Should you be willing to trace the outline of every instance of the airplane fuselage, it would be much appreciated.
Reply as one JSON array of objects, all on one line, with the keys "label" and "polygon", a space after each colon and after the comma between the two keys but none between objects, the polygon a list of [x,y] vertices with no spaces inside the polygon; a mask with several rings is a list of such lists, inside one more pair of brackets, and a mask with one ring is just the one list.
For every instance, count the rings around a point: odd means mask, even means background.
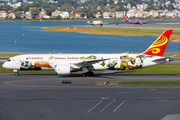
[{"label": "airplane fuselage", "polygon": [[[86,64],[88,70],[99,70],[110,69],[115,70],[113,69],[120,70],[129,69],[133,69],[151,66],[156,65],[160,62],[163,63],[168,61],[164,60],[160,61],[157,63],[152,61],[160,58],[162,57],[155,56],[151,56],[139,54],[26,54],[24,55],[19,55],[11,58],[3,64],[3,67],[8,69],[21,70],[32,70],[37,69],[35,70],[48,69],[55,69],[55,66],[65,64],[63,65],[69,64],[70,68],[71,66],[71,71],[69,72],[81,70],[82,63]],[[95,61],[94,63],[88,63],[88,61]],[[103,61],[98,61],[96,62],[96,60],[101,60]]]}]

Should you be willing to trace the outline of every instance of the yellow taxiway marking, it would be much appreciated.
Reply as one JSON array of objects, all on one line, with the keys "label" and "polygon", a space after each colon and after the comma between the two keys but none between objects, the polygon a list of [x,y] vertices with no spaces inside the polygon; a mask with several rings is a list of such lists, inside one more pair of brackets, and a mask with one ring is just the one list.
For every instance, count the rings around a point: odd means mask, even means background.
[{"label": "yellow taxiway marking", "polygon": [[118,93],[133,93],[131,92],[115,92]]},{"label": "yellow taxiway marking", "polygon": [[91,93],[89,92],[74,92],[77,93]]},{"label": "yellow taxiway marking", "polygon": [[166,100],[157,100],[160,101],[168,101]]},{"label": "yellow taxiway marking", "polygon": [[51,113],[45,103],[42,101],[43,104],[47,111],[50,116],[51,116],[52,120],[54,120],[54,119]]},{"label": "yellow taxiway marking", "polygon": [[155,89],[147,89],[150,90],[157,90]]},{"label": "yellow taxiway marking", "polygon": [[48,92],[33,92],[36,93],[50,93]]}]

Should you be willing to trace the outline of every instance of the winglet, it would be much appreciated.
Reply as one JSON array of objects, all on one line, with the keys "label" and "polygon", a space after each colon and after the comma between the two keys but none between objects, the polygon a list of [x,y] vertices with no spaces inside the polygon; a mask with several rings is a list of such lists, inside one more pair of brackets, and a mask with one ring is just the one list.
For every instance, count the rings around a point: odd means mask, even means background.
[{"label": "winglet", "polygon": [[146,55],[159,56],[161,56],[162,57],[166,48],[167,45],[170,37],[173,30],[166,30],[152,45],[142,54]]}]

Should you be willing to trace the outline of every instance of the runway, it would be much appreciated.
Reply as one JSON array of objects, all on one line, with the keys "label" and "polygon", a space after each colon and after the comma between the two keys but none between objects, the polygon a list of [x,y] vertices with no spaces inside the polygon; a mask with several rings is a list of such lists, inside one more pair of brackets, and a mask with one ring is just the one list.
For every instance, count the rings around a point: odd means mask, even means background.
[{"label": "runway", "polygon": [[[30,120],[83,120],[87,119],[88,120],[133,120],[167,120],[169,119],[174,120],[179,117],[180,111],[180,86],[153,86],[119,85],[91,85],[92,82],[97,81],[138,81],[136,80],[145,81],[180,81],[180,75],[135,75],[119,75],[109,74],[98,74],[93,77],[82,77],[79,75],[75,75],[63,77],[59,77],[53,74],[20,74],[18,77],[13,74],[0,74],[0,120],[24,120],[22,119]],[[71,80],[72,84],[62,84],[62,80]]]}]

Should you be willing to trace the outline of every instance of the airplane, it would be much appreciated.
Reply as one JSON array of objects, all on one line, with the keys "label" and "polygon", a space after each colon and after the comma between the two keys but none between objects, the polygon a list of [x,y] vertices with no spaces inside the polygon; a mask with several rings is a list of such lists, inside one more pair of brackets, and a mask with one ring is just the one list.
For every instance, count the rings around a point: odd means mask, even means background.
[{"label": "airplane", "polygon": [[102,16],[101,17],[101,21],[91,21],[93,22],[87,21],[87,23],[92,25],[93,26],[98,25],[102,26],[103,25]]},{"label": "airplane", "polygon": [[138,24],[142,25],[143,24],[147,24],[148,22],[144,20],[129,20],[124,14],[124,18],[125,22],[132,24]]},{"label": "airplane", "polygon": [[2,65],[4,68],[11,69],[15,72],[15,75],[19,75],[18,71],[21,70],[44,70],[49,69],[54,70],[57,75],[70,75],[72,71],[73,72],[80,71],[84,71],[83,76],[92,76],[95,74],[91,71],[110,69],[108,70],[123,70],[127,69],[129,70],[142,68],[156,65],[161,64],[172,61],[172,56],[167,57],[163,57],[164,52],[168,43],[170,37],[173,30],[166,30],[145,52],[136,54],[123,53],[115,54],[28,54],[18,55],[10,58]]}]

